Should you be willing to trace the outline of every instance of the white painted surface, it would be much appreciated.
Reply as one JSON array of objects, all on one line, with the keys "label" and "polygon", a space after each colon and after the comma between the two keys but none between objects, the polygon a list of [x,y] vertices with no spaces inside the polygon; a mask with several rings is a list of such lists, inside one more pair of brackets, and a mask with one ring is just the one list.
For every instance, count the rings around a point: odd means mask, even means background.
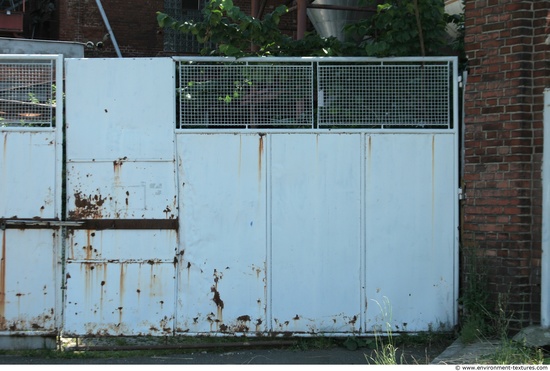
[{"label": "white painted surface", "polygon": [[543,195],[542,230],[542,239],[541,246],[542,250],[541,265],[541,325],[546,328],[550,327],[550,218],[548,213],[550,209],[550,89],[545,89],[544,94],[544,143],[542,167]]},{"label": "white painted surface", "polygon": [[266,234],[268,226],[266,217],[267,207],[266,182],[267,170],[265,146],[266,137],[255,134],[240,134],[192,135],[180,134],[178,138],[178,154],[180,190],[180,251],[178,285],[178,331],[201,332],[265,332],[269,327],[266,319],[267,301],[267,245]]},{"label": "white painted surface", "polygon": [[[371,330],[391,319],[396,331],[421,331],[445,329],[449,331],[456,322],[455,274],[457,246],[456,242],[457,224],[455,213],[457,206],[457,168],[451,165],[457,162],[456,137],[451,135],[411,134],[366,135],[365,213],[366,257],[365,279],[367,314],[367,329]],[[383,318],[381,307],[391,306],[391,318]]]}]

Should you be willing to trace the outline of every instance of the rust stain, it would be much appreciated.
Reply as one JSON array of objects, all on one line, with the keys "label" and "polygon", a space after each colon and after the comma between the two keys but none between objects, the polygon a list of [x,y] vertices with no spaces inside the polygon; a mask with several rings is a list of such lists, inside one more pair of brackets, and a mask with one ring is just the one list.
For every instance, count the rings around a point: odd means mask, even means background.
[{"label": "rust stain", "polygon": [[101,208],[104,203],[106,199],[99,195],[94,195],[86,196],[79,192],[74,193],[75,201],[75,210],[69,211],[69,219],[100,219],[102,216]]},{"label": "rust stain", "polygon": [[367,147],[368,155],[368,169],[370,175],[371,164],[372,160],[372,138],[370,135],[368,138],[368,149]]},{"label": "rust stain", "polygon": [[121,185],[120,184],[120,172],[123,164],[127,159],[127,157],[123,157],[113,161],[114,180],[114,184],[117,186]]},{"label": "rust stain", "polygon": [[222,300],[218,290],[218,281],[222,278],[223,274],[215,269],[213,274],[214,278],[214,284],[211,288],[211,292],[214,294],[212,299],[216,305],[217,307],[217,320],[215,321],[222,322],[223,320],[223,312],[224,304],[223,300]]},{"label": "rust stain", "polygon": [[242,321],[247,322],[251,321],[251,319],[249,315],[242,315],[237,318],[238,321]]},{"label": "rust stain", "polygon": [[121,168],[125,160],[126,162],[127,158],[126,156],[122,158],[117,159],[119,160],[113,160],[113,169],[115,173],[120,171]]},{"label": "rust stain", "polygon": [[5,285],[6,281],[6,232],[4,229],[2,237],[2,253],[0,263],[0,330],[6,330],[5,305],[5,293],[6,289]]},{"label": "rust stain", "polygon": [[256,332],[261,332],[261,324],[264,322],[260,319],[261,318],[257,319],[256,324]]}]

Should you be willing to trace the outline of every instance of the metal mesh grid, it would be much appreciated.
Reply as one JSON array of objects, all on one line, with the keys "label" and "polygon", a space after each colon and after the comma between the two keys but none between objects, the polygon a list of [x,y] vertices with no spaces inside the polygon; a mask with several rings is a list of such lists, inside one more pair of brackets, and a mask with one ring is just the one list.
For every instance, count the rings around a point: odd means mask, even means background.
[{"label": "metal mesh grid", "polygon": [[290,127],[313,128],[313,106],[312,65],[308,63],[304,64],[200,64],[179,62],[180,84],[178,88],[180,128],[243,128],[272,127],[283,128]]},{"label": "metal mesh grid", "polygon": [[318,127],[401,128],[448,128],[452,127],[451,98],[451,82],[452,70],[449,63],[440,63],[436,64],[407,62],[392,64],[370,63],[350,64],[318,64]]},{"label": "metal mesh grid", "polygon": [[12,126],[21,127],[54,127],[55,100],[54,61],[48,60],[46,61],[27,62],[13,61],[0,61],[0,127]]}]

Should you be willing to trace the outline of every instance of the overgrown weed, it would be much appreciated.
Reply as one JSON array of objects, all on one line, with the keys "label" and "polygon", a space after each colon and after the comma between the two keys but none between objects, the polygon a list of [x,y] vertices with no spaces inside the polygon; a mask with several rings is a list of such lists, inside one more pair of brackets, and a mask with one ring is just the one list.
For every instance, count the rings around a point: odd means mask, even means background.
[{"label": "overgrown weed", "polygon": [[514,317],[514,313],[509,307],[509,301],[511,286],[508,288],[508,292],[498,294],[494,309],[490,311],[489,298],[489,291],[487,287],[488,278],[486,271],[487,263],[484,257],[478,255],[474,248],[463,248],[465,283],[459,302],[462,307],[462,314],[459,338],[465,344],[473,343],[477,341],[484,342],[494,341],[498,342],[494,352],[484,357],[480,362],[488,364],[542,364],[548,362],[548,356],[542,348],[529,346],[525,342],[520,342],[510,339],[510,325]]}]

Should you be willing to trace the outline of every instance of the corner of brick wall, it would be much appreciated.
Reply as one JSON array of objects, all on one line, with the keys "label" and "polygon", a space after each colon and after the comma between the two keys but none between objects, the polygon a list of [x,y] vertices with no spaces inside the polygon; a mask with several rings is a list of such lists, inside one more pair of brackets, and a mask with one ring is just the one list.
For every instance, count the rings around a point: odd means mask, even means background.
[{"label": "corner of brick wall", "polygon": [[[547,19],[550,0],[473,0],[465,2],[466,49],[469,71],[465,95],[465,153],[463,186],[466,196],[462,206],[462,248],[471,247],[486,264],[485,272],[493,309],[498,310],[499,298],[504,298],[509,315],[513,316],[512,330],[540,321],[540,282],[542,190],[541,178],[543,89],[548,85],[548,66],[549,46],[544,43],[547,33]],[[464,273],[468,267],[461,267]]]}]

